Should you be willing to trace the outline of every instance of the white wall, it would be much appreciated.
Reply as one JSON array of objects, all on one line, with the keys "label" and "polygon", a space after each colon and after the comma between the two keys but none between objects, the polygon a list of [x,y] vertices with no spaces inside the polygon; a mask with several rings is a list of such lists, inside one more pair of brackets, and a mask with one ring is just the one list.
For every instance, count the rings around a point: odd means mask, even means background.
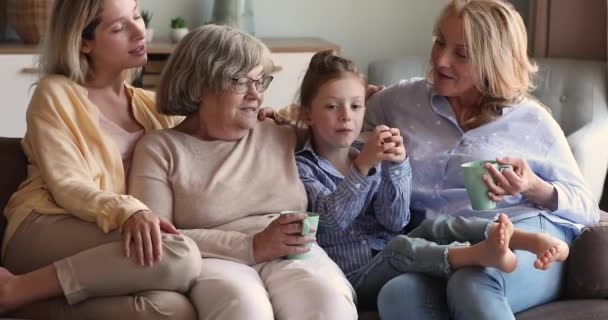
[{"label": "white wall", "polygon": [[[345,54],[353,59],[365,70],[369,60],[405,55],[427,55],[430,51],[432,25],[446,0],[307,0],[253,0],[254,6],[256,36],[265,37],[313,36],[323,38],[339,45]],[[190,28],[195,27],[211,18],[213,0],[141,0],[141,6],[154,12],[152,24],[155,29],[155,37],[167,38],[169,22],[172,17],[182,14],[190,23]]]}]

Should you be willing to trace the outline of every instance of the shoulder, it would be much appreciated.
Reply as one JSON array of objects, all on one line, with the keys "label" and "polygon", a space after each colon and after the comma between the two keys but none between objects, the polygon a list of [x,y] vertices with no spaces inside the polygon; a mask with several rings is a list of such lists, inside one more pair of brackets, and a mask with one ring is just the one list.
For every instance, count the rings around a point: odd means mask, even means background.
[{"label": "shoulder", "polygon": [[273,141],[277,141],[282,144],[287,144],[295,148],[296,136],[296,131],[294,127],[290,125],[278,125],[271,119],[265,119],[265,120],[258,122],[256,126],[253,130],[259,133],[262,139],[272,139]]},{"label": "shoulder", "polygon": [[66,94],[75,91],[79,93],[85,93],[86,91],[82,86],[66,77],[62,75],[50,75],[42,78],[36,83],[36,89],[34,95],[54,96]]},{"label": "shoulder", "polygon": [[35,88],[28,108],[28,112],[39,112],[46,113],[56,109],[70,110],[76,107],[76,105],[81,105],[81,103],[87,94],[86,90],[82,86],[66,77],[61,75],[50,75],[40,79],[35,85]]},{"label": "shoulder", "polygon": [[427,99],[431,91],[432,87],[430,83],[424,78],[410,78],[412,79],[402,80],[375,94],[368,101],[368,106],[375,106],[379,105],[384,107],[388,107],[397,104],[405,99],[409,101],[420,99]]},{"label": "shoulder", "polygon": [[548,108],[533,98],[524,98],[519,104],[515,105],[511,111],[505,115],[506,121],[516,122],[523,126],[527,126],[529,128],[520,128],[523,130],[532,130],[540,136],[549,137],[557,135],[562,136],[564,135],[562,128],[559,125]]}]

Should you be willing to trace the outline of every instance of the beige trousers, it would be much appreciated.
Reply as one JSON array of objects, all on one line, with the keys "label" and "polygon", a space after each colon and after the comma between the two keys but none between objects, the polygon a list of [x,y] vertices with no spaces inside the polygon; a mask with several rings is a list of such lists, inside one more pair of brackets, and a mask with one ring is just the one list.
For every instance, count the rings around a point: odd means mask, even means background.
[{"label": "beige trousers", "polygon": [[352,287],[339,268],[326,254],[321,248],[315,245],[312,250],[312,255],[304,260],[289,260],[279,259],[251,266],[225,260],[208,258],[204,259],[200,275],[190,293],[190,298],[196,309],[200,320],[212,319],[223,320],[246,319],[250,320],[265,319],[308,320],[336,319],[345,320],[358,318]]},{"label": "beige trousers", "polygon": [[130,258],[125,258],[121,243],[122,236],[118,231],[106,234],[94,223],[87,222],[70,215],[46,215],[32,212],[21,225],[9,242],[5,254],[4,265],[13,273],[24,274],[53,263],[57,270],[58,278],[66,298],[54,299],[25,307],[15,312],[15,316],[25,317],[34,319],[194,319],[195,314],[186,297],[181,294],[187,292],[200,272],[201,264],[200,254],[196,245],[190,238],[183,236],[163,234],[163,258],[151,267],[143,267],[138,264],[134,255]]}]

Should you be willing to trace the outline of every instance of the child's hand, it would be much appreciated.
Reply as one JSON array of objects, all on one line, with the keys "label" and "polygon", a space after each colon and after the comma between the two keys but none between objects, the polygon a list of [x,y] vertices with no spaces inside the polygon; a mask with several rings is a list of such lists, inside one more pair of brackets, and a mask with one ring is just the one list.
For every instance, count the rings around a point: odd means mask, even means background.
[{"label": "child's hand", "polygon": [[406,157],[406,150],[403,143],[403,138],[400,134],[399,128],[390,128],[389,130],[392,135],[388,138],[384,139],[384,153],[387,154],[388,158],[382,160],[394,162],[396,163],[404,161]]},{"label": "child's hand", "polygon": [[379,162],[385,160],[392,161],[393,153],[386,153],[387,150],[391,150],[397,146],[396,142],[391,141],[393,135],[390,128],[384,125],[378,125],[373,131],[367,143],[363,147],[360,153],[353,162],[358,171],[363,175],[367,176],[372,168]]}]

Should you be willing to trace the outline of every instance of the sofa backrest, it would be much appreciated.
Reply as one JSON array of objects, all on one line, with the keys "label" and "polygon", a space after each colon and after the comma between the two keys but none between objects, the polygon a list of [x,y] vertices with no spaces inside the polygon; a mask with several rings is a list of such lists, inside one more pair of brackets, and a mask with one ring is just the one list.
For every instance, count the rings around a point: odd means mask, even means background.
[{"label": "sofa backrest", "polygon": [[[550,109],[554,117],[567,135],[579,129],[593,119],[608,118],[608,101],[607,95],[608,86],[606,61],[596,61],[565,59],[539,58],[534,60],[539,65],[539,70],[534,79],[537,88],[531,93]],[[369,66],[368,77],[370,83],[375,84],[391,85],[402,79],[408,79],[414,77],[424,77],[428,63],[428,57],[416,56],[409,56],[400,58],[373,61]]]},{"label": "sofa backrest", "polygon": [[0,216],[0,240],[3,236],[3,233],[6,222],[3,212],[6,205],[10,197],[17,189],[20,183],[25,180],[27,172],[27,159],[21,148],[21,138],[10,138],[0,137],[0,167],[3,172],[2,177],[0,180],[0,208],[2,209],[2,213]]}]

